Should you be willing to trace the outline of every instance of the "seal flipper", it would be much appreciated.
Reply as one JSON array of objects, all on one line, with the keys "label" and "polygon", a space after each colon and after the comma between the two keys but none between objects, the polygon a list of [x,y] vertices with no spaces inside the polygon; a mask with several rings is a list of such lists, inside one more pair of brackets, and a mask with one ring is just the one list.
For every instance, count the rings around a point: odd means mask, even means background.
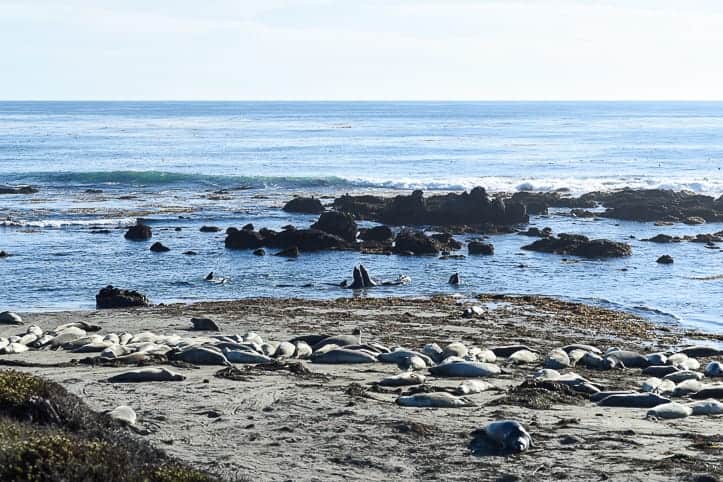
[{"label": "seal flipper", "polygon": [[351,286],[349,287],[352,289],[362,289],[364,288],[364,284],[362,276],[360,271],[355,265],[353,272],[353,282]]},{"label": "seal flipper", "polygon": [[377,285],[370,277],[368,272],[364,266],[360,264],[359,266],[359,270],[361,274],[364,286],[365,288],[373,287]]}]

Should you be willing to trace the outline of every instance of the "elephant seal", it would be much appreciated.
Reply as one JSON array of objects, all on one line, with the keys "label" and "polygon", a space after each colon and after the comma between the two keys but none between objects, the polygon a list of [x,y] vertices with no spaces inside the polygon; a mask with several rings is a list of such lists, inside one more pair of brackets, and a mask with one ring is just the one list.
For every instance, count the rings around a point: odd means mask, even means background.
[{"label": "elephant seal", "polygon": [[570,344],[562,347],[562,350],[566,351],[569,355],[569,353],[574,350],[582,350],[588,352],[594,353],[602,356],[602,351],[596,347],[590,345],[582,344]]},{"label": "elephant seal", "polygon": [[723,354],[723,350],[715,347],[707,346],[690,346],[678,350],[678,353],[682,353],[689,357],[708,357],[715,356]]},{"label": "elephant seal", "polygon": [[482,317],[486,312],[479,306],[474,305],[472,306],[465,307],[462,313],[462,318],[469,318]]},{"label": "elephant seal", "polygon": [[317,344],[323,340],[332,336],[327,334],[312,334],[308,335],[297,336],[287,341],[294,344],[298,342],[303,342],[307,344],[312,347]]},{"label": "elephant seal", "polygon": [[27,346],[20,343],[14,342],[9,342],[5,347],[0,350],[0,353],[9,354],[13,354],[22,353],[28,351],[29,349]]},{"label": "elephant seal", "polygon": [[121,405],[110,411],[106,413],[113,419],[124,424],[130,425],[132,426],[136,424],[137,420],[137,416],[135,411],[129,406]]},{"label": "elephant seal", "polygon": [[534,363],[538,361],[538,356],[537,354],[525,349],[523,349],[515,352],[508,357],[507,361],[514,364],[529,364]]},{"label": "elephant seal", "polygon": [[400,396],[396,401],[397,405],[408,407],[450,408],[468,407],[475,405],[470,401],[461,397],[457,397],[446,392],[433,392],[429,393],[422,393],[406,396]]},{"label": "elephant seal", "polygon": [[468,349],[463,343],[459,342],[452,342],[445,347],[442,355],[443,359],[452,356],[460,357],[462,358],[466,357],[468,353]]},{"label": "elephant seal", "polygon": [[647,418],[672,419],[685,418],[693,414],[693,410],[691,407],[675,402],[670,402],[653,407],[647,412],[646,417]]},{"label": "elephant seal", "polygon": [[616,407],[641,408],[652,408],[665,403],[670,403],[671,400],[656,394],[650,393],[637,393],[633,394],[613,394],[597,402],[599,406]]},{"label": "elephant seal", "polygon": [[272,362],[272,358],[260,353],[243,350],[224,350],[224,354],[226,358],[230,363],[245,364],[260,364]]},{"label": "elephant seal", "polygon": [[294,356],[301,359],[310,357],[312,355],[313,351],[310,345],[306,341],[300,340],[293,343],[295,349]]},{"label": "elephant seal", "polygon": [[214,347],[198,346],[193,346],[182,350],[170,352],[167,357],[171,360],[178,360],[197,365],[230,365],[229,361],[223,353],[218,349]]},{"label": "elephant seal", "polygon": [[627,368],[647,368],[650,364],[646,358],[646,357],[636,352],[625,350],[616,350],[605,354],[605,358],[619,360]]},{"label": "elephant seal", "polygon": [[353,269],[353,281],[349,288],[356,290],[362,289],[366,286],[364,286],[364,282],[361,273],[361,271],[355,266]]},{"label": "elephant seal", "polygon": [[364,288],[368,288],[377,286],[377,283],[372,280],[368,272],[364,266],[364,265],[360,264],[359,267],[359,271],[361,275]]},{"label": "elephant seal", "polygon": [[492,389],[493,385],[487,382],[479,380],[464,380],[459,386],[455,388],[455,394],[460,395],[466,395],[480,393]]},{"label": "elephant seal", "polygon": [[519,422],[511,420],[503,420],[489,423],[483,429],[485,437],[500,449],[504,451],[509,451],[515,453],[519,453],[534,445],[531,435],[527,431]]},{"label": "elephant seal", "polygon": [[670,355],[667,360],[667,364],[671,365],[675,365],[681,363],[690,357],[684,353],[679,352]]},{"label": "elephant seal", "polygon": [[708,399],[689,403],[686,405],[692,409],[692,415],[715,415],[723,413],[723,403],[717,400],[713,399]]},{"label": "elephant seal", "polygon": [[459,362],[444,363],[429,369],[431,374],[440,377],[478,378],[489,377],[501,373],[500,367],[494,364],[486,363],[461,361]]},{"label": "elephant seal", "polygon": [[360,350],[350,350],[342,348],[337,348],[318,355],[312,355],[311,361],[314,363],[325,364],[344,364],[367,363],[373,363],[377,361],[377,357],[371,353]]},{"label": "elephant seal", "polygon": [[690,394],[690,398],[698,400],[711,398],[718,399],[723,399],[723,385],[709,385],[711,386],[706,386],[697,392]]},{"label": "elephant seal", "polygon": [[686,380],[700,380],[704,377],[702,373],[688,370],[680,370],[664,376],[663,379],[672,381],[676,383],[676,384]]},{"label": "elephant seal", "polygon": [[661,378],[679,370],[675,367],[670,365],[653,365],[646,368],[642,370],[642,374],[656,377]]},{"label": "elephant seal", "polygon": [[16,313],[7,311],[3,311],[5,312],[0,313],[0,324],[17,325],[22,325],[23,321],[21,317]]},{"label": "elephant seal", "polygon": [[404,357],[400,362],[397,363],[398,368],[403,371],[415,371],[424,370],[428,366],[426,362],[420,357],[416,355]]},{"label": "elephant seal", "polygon": [[691,379],[689,380],[685,380],[676,385],[672,392],[672,396],[677,397],[681,397],[686,396],[690,394],[698,392],[704,388],[704,385],[698,380]]},{"label": "elephant seal", "polygon": [[505,345],[507,346],[490,347],[489,349],[498,357],[502,358],[506,358],[518,351],[522,350],[526,350],[537,353],[537,351],[525,345]]},{"label": "elephant seal", "polygon": [[442,362],[443,356],[443,350],[438,344],[434,343],[430,343],[425,345],[422,349],[422,353],[426,355],[432,359],[436,363]]},{"label": "elephant seal", "polygon": [[663,353],[653,353],[651,354],[645,355],[646,360],[649,366],[659,366],[667,364],[667,356]]},{"label": "elephant seal", "polygon": [[567,368],[571,366],[571,362],[569,356],[567,352],[561,349],[553,349],[546,357],[543,362],[543,368],[553,369],[557,370]]},{"label": "elephant seal", "polygon": [[590,396],[590,402],[596,403],[612,395],[634,395],[638,392],[628,391],[601,391]]},{"label": "elephant seal", "polygon": [[103,328],[97,325],[93,325],[82,321],[72,322],[57,326],[51,331],[57,334],[63,332],[72,328],[76,328],[83,331],[82,335],[85,335],[85,332],[94,332],[99,331]]},{"label": "elephant seal", "polygon": [[273,354],[273,358],[289,358],[293,357],[296,351],[296,347],[294,344],[287,342],[280,342]]},{"label": "elephant seal", "polygon": [[678,368],[682,370],[689,370],[694,371],[700,369],[700,363],[697,359],[689,357],[681,362],[674,365]]},{"label": "elephant seal", "polygon": [[107,381],[111,383],[130,383],[149,382],[172,381],[183,381],[186,377],[180,374],[171,371],[165,368],[146,368],[142,369],[130,371],[118,374],[107,379]]},{"label": "elephant seal", "polygon": [[355,328],[350,335],[339,335],[327,337],[321,340],[312,346],[313,350],[316,351],[322,348],[327,345],[336,345],[340,347],[342,346],[353,345],[361,344],[361,331],[359,328]]},{"label": "elephant seal", "polygon": [[219,332],[221,330],[217,323],[212,320],[213,319],[207,318],[191,318],[191,322],[193,326],[191,330],[202,331],[214,331]]},{"label": "elephant seal", "polygon": [[411,357],[417,357],[421,359],[429,366],[433,366],[434,364],[432,359],[423,353],[420,353],[415,351],[402,348],[399,348],[388,353],[382,353],[378,355],[378,360],[383,363],[392,363],[399,364],[405,359]]},{"label": "elephant seal", "polygon": [[457,286],[461,284],[461,280],[459,274],[455,273],[450,276],[450,277],[448,281],[448,284],[455,286]]},{"label": "elephant seal", "polygon": [[723,363],[716,361],[710,361],[705,368],[704,373],[706,377],[712,378],[723,377]]},{"label": "elephant seal", "polygon": [[380,386],[391,387],[395,387],[416,385],[423,384],[426,379],[424,375],[412,372],[406,372],[398,375],[386,377],[376,384]]}]

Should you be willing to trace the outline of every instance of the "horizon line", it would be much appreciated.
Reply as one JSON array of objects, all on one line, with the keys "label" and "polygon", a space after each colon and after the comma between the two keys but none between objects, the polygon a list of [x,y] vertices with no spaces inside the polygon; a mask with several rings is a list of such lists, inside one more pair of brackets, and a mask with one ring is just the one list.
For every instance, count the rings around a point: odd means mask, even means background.
[{"label": "horizon line", "polygon": [[22,102],[117,102],[243,102],[276,103],[280,102],[295,103],[329,103],[338,102],[349,103],[353,102],[362,103],[380,103],[385,102],[408,103],[436,102],[463,103],[482,103],[505,102],[534,103],[595,102],[686,102],[723,102],[723,98],[711,99],[687,99],[683,98],[673,99],[635,99],[631,98],[605,99],[584,98],[578,99],[497,99],[285,99],[281,98],[275,99],[195,99],[188,98],[184,99],[153,99],[149,98],[129,99],[105,99],[101,98],[91,99],[59,99],[0,99],[0,103]]}]

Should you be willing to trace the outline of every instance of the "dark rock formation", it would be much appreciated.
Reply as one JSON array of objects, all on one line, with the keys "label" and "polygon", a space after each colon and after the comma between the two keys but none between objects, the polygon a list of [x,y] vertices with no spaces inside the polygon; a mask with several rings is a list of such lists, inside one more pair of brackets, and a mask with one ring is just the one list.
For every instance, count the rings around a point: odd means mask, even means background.
[{"label": "dark rock formation", "polygon": [[96,297],[96,306],[98,309],[119,308],[146,306],[150,304],[146,296],[136,291],[126,290],[116,288],[111,285],[108,285],[100,290]]},{"label": "dark rock formation", "polygon": [[295,246],[290,247],[282,250],[274,254],[276,256],[291,258],[295,258],[299,256],[300,252],[299,253],[299,248]]},{"label": "dark rock formation", "polygon": [[468,254],[473,255],[494,255],[494,247],[492,244],[479,241],[470,241],[468,244]]},{"label": "dark rock formation", "polygon": [[439,249],[447,251],[454,250],[458,250],[462,248],[462,244],[460,242],[453,238],[452,234],[445,232],[431,235],[431,237],[437,245]]},{"label": "dark rock formation", "polygon": [[31,186],[12,186],[0,185],[0,194],[33,194],[39,192],[38,189]]},{"label": "dark rock formation", "polygon": [[700,221],[691,218],[700,218],[708,222],[723,221],[723,201],[709,196],[696,194],[686,191],[654,190],[625,190],[608,193],[595,193],[596,197],[606,206],[607,211],[602,215],[610,218],[639,221],[670,221],[679,222],[687,220],[692,221]]},{"label": "dark rock formation", "polygon": [[314,214],[319,214],[324,212],[324,208],[320,200],[316,198],[300,197],[296,197],[286,203],[282,209],[285,211],[290,212]]},{"label": "dark rock formation", "polygon": [[415,191],[410,195],[400,195],[393,198],[384,198],[376,196],[353,196],[345,195],[334,200],[334,206],[337,210],[349,213],[358,219],[367,219],[394,225],[428,225],[451,226],[492,224],[497,225],[507,225],[529,222],[525,206],[515,201],[507,202],[500,198],[490,199],[483,187],[476,187],[469,193],[438,195],[425,198],[422,191]]},{"label": "dark rock formation", "polygon": [[360,229],[359,232],[359,238],[365,241],[379,242],[381,243],[394,240],[394,235],[392,231],[389,227],[385,226],[377,226],[372,228]]},{"label": "dark rock formation", "polygon": [[129,228],[124,237],[129,240],[138,241],[142,241],[150,239],[152,236],[152,232],[151,227],[146,225],[139,222],[139,223]]},{"label": "dark rock formation", "polygon": [[714,243],[723,242],[723,232],[712,234],[703,233],[699,234],[689,240],[692,242],[701,243]]},{"label": "dark rock formation", "polygon": [[5,258],[9,256],[9,255],[10,254],[3,250],[0,250],[0,258]]},{"label": "dark rock formation", "polygon": [[521,231],[517,234],[533,237],[549,237],[552,233],[552,229],[548,227],[544,228],[541,230],[536,227],[531,227],[526,231]]},{"label": "dark rock formation", "polygon": [[218,227],[214,226],[203,226],[200,228],[200,232],[212,233],[219,232],[222,230]]},{"label": "dark rock formation", "polygon": [[186,255],[197,255],[198,253],[194,251],[190,250],[186,251],[185,251],[181,254]]},{"label": "dark rock formation", "polygon": [[246,249],[256,249],[264,246],[266,238],[261,233],[251,230],[244,230],[246,229],[239,230],[235,228],[228,228],[225,243],[226,248],[239,250]]},{"label": "dark rock formation", "polygon": [[283,250],[295,246],[302,252],[336,249],[341,250],[351,249],[356,246],[335,235],[316,229],[286,229],[280,232],[262,228],[260,231],[246,230],[240,230],[233,228],[229,228],[225,242],[226,248],[239,250],[248,249],[254,250],[264,247],[269,247]]},{"label": "dark rock formation", "polygon": [[263,256],[267,253],[266,252],[263,248],[258,248],[253,251],[253,254],[257,256]]},{"label": "dark rock formation", "polygon": [[404,229],[395,237],[394,252],[400,254],[425,255],[435,255],[439,252],[439,248],[436,242],[431,238],[427,236],[423,232],[419,232],[408,229]]},{"label": "dark rock formation", "polygon": [[335,211],[322,213],[318,221],[311,226],[312,229],[317,229],[337,236],[351,243],[355,243],[358,230],[357,224],[351,214]]},{"label": "dark rock formation", "polygon": [[155,242],[150,248],[150,251],[158,253],[171,251],[170,250],[170,248],[166,247],[166,246],[159,242]]},{"label": "dark rock formation", "polygon": [[511,201],[525,205],[529,214],[548,214],[548,207],[573,208],[592,208],[596,206],[596,202],[592,199],[583,197],[577,198],[567,196],[563,196],[563,193],[557,191],[553,192],[535,192],[523,191],[512,194]]},{"label": "dark rock formation", "polygon": [[625,243],[616,242],[604,239],[591,240],[585,236],[561,233],[558,237],[551,237],[540,239],[529,245],[523,247],[522,249],[536,251],[566,255],[572,255],[590,258],[603,258],[628,256],[632,254],[632,250],[631,246]]},{"label": "dark rock formation", "polygon": [[674,263],[674,259],[669,255],[664,255],[659,257],[656,261],[657,263],[662,264],[672,264]]},{"label": "dark rock formation", "polygon": [[682,242],[681,238],[668,235],[664,234],[659,234],[651,238],[646,239],[642,239],[642,241],[652,242],[659,243],[665,243]]}]

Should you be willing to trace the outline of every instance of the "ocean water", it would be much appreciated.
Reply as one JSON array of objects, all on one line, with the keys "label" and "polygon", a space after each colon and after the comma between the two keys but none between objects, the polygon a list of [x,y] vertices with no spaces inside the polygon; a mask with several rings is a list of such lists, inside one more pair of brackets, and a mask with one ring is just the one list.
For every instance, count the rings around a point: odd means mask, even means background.
[{"label": "ocean water", "polygon": [[[308,226],[316,217],[285,213],[279,208],[295,194],[314,194],[327,200],[344,192],[394,194],[420,188],[430,193],[462,190],[481,185],[491,191],[567,189],[574,194],[625,187],[686,189],[716,196],[723,194],[723,103],[635,102],[93,102],[0,102],[0,184],[32,184],[41,190],[35,195],[0,195],[0,249],[13,255],[0,261],[0,309],[31,310],[92,307],[97,289],[107,284],[142,290],[155,302],[270,296],[327,298],[352,295],[333,285],[350,276],[353,264],[363,262],[376,277],[393,278],[403,272],[413,279],[408,286],[376,289],[363,296],[426,296],[438,293],[456,293],[466,296],[481,292],[540,293],[626,309],[658,320],[723,331],[723,251],[694,243],[659,245],[638,240],[660,233],[681,235],[723,231],[723,224],[657,227],[650,223],[574,219],[561,210],[531,219],[531,225],[632,243],[634,256],[622,260],[588,261],[519,250],[533,239],[513,234],[492,236],[495,256],[460,260],[334,253],[305,254],[295,261],[223,249],[224,233],[199,233],[201,225],[240,226],[252,221],[257,227]],[[148,244],[123,240],[123,229],[140,216],[154,228],[154,238],[173,249],[165,254],[150,253]],[[202,281],[209,270],[229,279],[224,285]],[[659,266],[654,260],[664,253],[676,258],[673,266]],[[445,282],[457,270],[465,283],[454,289]],[[98,226],[110,230],[110,234],[92,234]],[[182,255],[187,249],[198,252],[197,256]]]}]

